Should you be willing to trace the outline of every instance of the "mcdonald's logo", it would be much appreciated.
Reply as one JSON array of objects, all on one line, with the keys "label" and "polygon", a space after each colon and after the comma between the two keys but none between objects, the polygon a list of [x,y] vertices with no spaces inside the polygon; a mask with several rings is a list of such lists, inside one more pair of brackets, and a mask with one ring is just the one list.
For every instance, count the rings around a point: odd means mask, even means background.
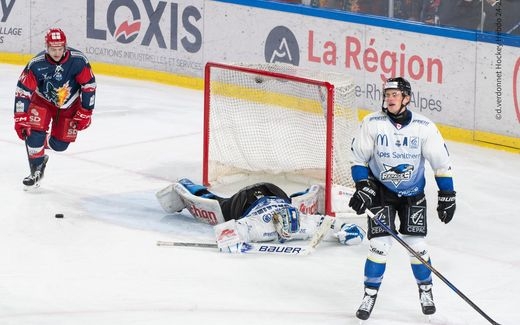
[{"label": "mcdonald's logo", "polygon": [[384,146],[388,147],[388,139],[387,135],[382,134],[378,134],[376,138],[376,143],[382,146]]}]

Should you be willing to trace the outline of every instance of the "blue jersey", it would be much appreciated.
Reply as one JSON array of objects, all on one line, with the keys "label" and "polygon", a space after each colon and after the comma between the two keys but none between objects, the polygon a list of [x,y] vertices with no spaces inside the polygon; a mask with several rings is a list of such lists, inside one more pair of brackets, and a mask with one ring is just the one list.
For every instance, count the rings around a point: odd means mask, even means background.
[{"label": "blue jersey", "polygon": [[352,168],[352,175],[355,182],[368,178],[369,171],[374,177],[391,191],[400,196],[412,196],[424,192],[425,184],[425,160],[428,161],[434,172],[439,190],[453,190],[450,158],[444,140],[434,123],[427,118],[417,113],[412,113],[410,122],[403,126],[392,122],[386,113],[379,111],[367,115],[362,121],[359,132],[352,144],[353,157]]},{"label": "blue jersey", "polygon": [[87,59],[81,52],[68,47],[62,59],[58,62],[53,61],[44,51],[35,56],[27,65],[19,78],[16,89],[15,98],[15,112],[27,112],[30,102],[34,100],[33,95],[43,99],[46,104],[55,106],[60,109],[68,109],[76,100],[81,100],[81,106],[86,109],[94,109],[96,85],[95,78]]}]

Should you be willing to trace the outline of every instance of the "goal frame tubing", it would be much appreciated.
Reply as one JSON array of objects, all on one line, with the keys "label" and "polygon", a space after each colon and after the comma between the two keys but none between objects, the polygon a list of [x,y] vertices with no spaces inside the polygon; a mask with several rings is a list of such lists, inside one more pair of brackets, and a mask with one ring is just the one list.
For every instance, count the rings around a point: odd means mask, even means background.
[{"label": "goal frame tubing", "polygon": [[211,69],[222,69],[238,71],[250,74],[261,74],[268,77],[279,78],[324,87],[327,89],[327,109],[326,132],[326,148],[325,153],[326,157],[325,170],[325,213],[331,216],[335,215],[332,209],[332,200],[331,196],[333,181],[333,151],[332,147],[333,143],[334,125],[334,112],[333,108],[334,102],[334,85],[328,82],[315,80],[303,77],[262,70],[241,66],[227,64],[214,62],[207,62],[205,66],[204,75],[204,106],[203,129],[203,169],[202,182],[206,187],[211,185],[208,178],[209,168],[209,147],[210,107],[210,91]]}]

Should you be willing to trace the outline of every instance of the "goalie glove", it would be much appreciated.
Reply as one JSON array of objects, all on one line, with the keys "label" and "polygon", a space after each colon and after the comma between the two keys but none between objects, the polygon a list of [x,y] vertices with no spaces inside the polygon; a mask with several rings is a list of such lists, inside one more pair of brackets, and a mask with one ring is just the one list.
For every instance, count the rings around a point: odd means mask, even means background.
[{"label": "goalie glove", "polygon": [[236,221],[233,219],[228,221],[214,226],[214,230],[216,238],[217,246],[220,252],[231,253],[240,253],[243,243],[238,231]]},{"label": "goalie glove", "polygon": [[440,220],[446,224],[450,222],[454,215],[456,207],[456,191],[438,191],[438,205],[437,210]]},{"label": "goalie glove", "polygon": [[363,180],[356,183],[356,190],[349,202],[349,206],[359,215],[364,213],[366,209],[372,207],[374,201],[376,196],[376,191],[377,187],[375,183],[369,180]]},{"label": "goalie glove", "polygon": [[338,232],[333,235],[338,239],[339,243],[348,246],[357,245],[363,242],[363,241],[366,236],[366,232],[360,227],[355,224],[345,223],[341,225],[341,226]]},{"label": "goalie glove", "polygon": [[273,214],[273,221],[275,225],[276,230],[279,236],[279,241],[282,242],[291,239],[293,234],[299,232],[300,228],[300,220],[299,213],[297,209],[291,206],[287,205],[286,207],[276,210]]}]

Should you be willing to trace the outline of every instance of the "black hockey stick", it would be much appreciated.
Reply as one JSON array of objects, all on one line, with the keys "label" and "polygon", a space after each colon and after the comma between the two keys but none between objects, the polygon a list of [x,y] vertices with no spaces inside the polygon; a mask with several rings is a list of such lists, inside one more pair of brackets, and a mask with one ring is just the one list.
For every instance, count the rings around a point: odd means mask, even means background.
[{"label": "black hockey stick", "polygon": [[426,261],[416,252],[401,238],[390,229],[385,223],[380,220],[377,216],[382,210],[375,214],[367,209],[366,212],[368,217],[372,219],[395,239],[404,247],[416,258],[431,271],[439,278],[450,288],[456,293],[473,308],[481,315],[493,325],[501,325],[495,321],[484,312],[474,303],[458,289],[438,271]]}]

